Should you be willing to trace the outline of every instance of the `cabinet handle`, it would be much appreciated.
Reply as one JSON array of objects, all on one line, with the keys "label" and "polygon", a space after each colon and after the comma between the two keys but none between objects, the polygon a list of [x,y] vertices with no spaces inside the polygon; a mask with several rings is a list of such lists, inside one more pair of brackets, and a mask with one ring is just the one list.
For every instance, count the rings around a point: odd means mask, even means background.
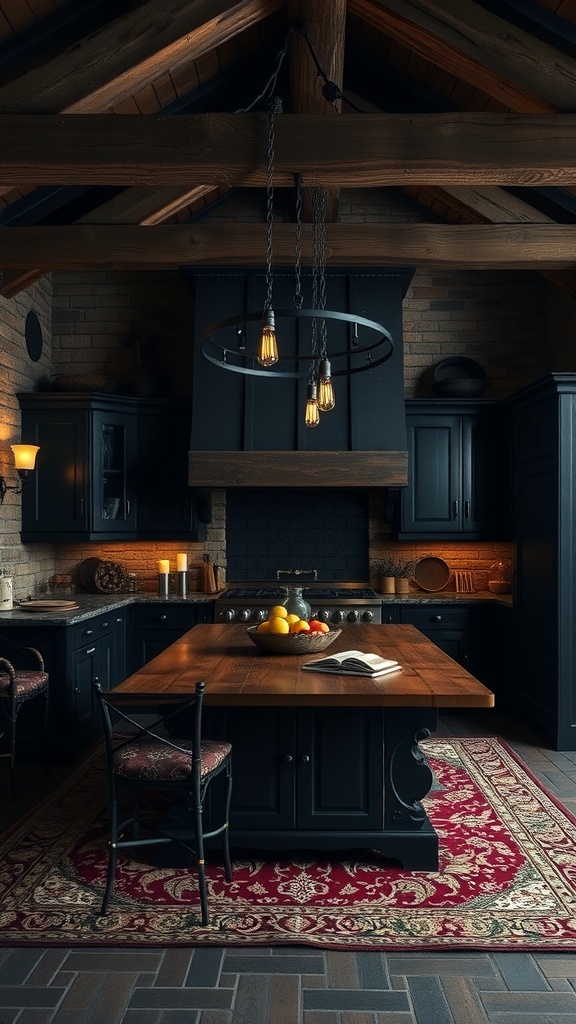
[{"label": "cabinet handle", "polygon": [[117,617],[115,621],[117,622],[115,623],[121,623],[123,622],[123,618],[121,617]]},{"label": "cabinet handle", "polygon": [[85,653],[87,654],[91,654],[95,652],[96,651],[96,647],[92,647],[92,648],[87,649]]},{"label": "cabinet handle", "polygon": [[80,691],[79,687],[75,686],[77,687],[74,687],[74,694],[77,695],[81,692]]},{"label": "cabinet handle", "polygon": [[167,619],[167,615],[165,614],[161,614],[159,617],[160,621],[164,621]]},{"label": "cabinet handle", "polygon": [[468,519],[470,518],[470,512],[471,504],[469,500],[467,500],[466,499],[464,508],[465,512],[465,518]]},{"label": "cabinet handle", "polygon": [[443,617],[439,614],[438,614],[433,617],[433,621],[437,622],[441,622],[442,618]]},{"label": "cabinet handle", "polygon": [[107,628],[108,626],[108,622],[106,621],[102,623],[102,628]]},{"label": "cabinet handle", "polygon": [[458,501],[456,498],[453,502],[453,518],[456,519],[458,518]]},{"label": "cabinet handle", "polygon": [[84,507],[85,505],[84,498],[81,498],[80,501],[80,514],[83,515],[84,515]]},{"label": "cabinet handle", "polygon": [[93,634],[93,630],[91,629],[87,630],[86,631],[86,636],[92,635]]},{"label": "cabinet handle", "polygon": [[387,620],[388,623],[393,623],[393,617],[392,615],[388,615]]},{"label": "cabinet handle", "polygon": [[127,519],[130,515],[131,504],[130,499],[126,498],[126,517]]},{"label": "cabinet handle", "polygon": [[300,759],[302,763],[309,763],[310,761],[310,756],[306,754],[303,754]]},{"label": "cabinet handle", "polygon": [[287,755],[284,755],[284,760],[286,763],[290,763],[293,762],[293,755],[289,754],[285,754]]}]

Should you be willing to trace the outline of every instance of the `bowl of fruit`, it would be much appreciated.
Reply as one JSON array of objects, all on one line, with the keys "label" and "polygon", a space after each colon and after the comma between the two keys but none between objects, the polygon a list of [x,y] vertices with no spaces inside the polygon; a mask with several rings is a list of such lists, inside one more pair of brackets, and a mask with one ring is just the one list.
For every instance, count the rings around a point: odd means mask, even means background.
[{"label": "bowl of fruit", "polygon": [[247,634],[251,641],[265,653],[285,655],[290,654],[297,655],[322,652],[340,635],[341,629],[330,629],[328,624],[315,619],[305,620],[294,614],[289,614],[282,605],[271,608],[267,619],[255,626],[247,627]]}]

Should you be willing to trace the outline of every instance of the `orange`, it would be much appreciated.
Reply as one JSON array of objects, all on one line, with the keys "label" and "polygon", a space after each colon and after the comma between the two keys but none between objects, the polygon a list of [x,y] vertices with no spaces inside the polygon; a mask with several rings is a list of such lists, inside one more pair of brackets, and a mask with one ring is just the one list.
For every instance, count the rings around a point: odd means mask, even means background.
[{"label": "orange", "polygon": [[290,632],[293,633],[307,632],[310,631],[310,626],[307,621],[300,619],[292,623],[289,627]]},{"label": "orange", "polygon": [[270,610],[268,614],[268,619],[271,620],[275,618],[287,618],[288,614],[287,609],[283,606],[273,606]]},{"label": "orange", "polygon": [[267,633],[271,630],[269,628],[271,623],[267,620],[260,623],[257,627],[257,633]]},{"label": "orange", "polygon": [[294,613],[290,613],[292,614],[288,614],[286,621],[290,624],[299,621],[299,616]]},{"label": "orange", "polygon": [[277,617],[268,620],[268,632],[272,634],[288,634],[290,631],[290,626],[284,617],[277,616]]}]

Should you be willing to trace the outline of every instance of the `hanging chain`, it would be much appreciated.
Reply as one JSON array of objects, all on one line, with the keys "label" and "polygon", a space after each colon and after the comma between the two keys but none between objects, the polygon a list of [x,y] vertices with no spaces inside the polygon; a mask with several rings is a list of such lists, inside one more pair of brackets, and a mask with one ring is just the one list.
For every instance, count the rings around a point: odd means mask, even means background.
[{"label": "hanging chain", "polygon": [[298,311],[302,308],[303,301],[301,279],[302,234],[302,175],[295,175],[296,195],[296,215],[295,238],[295,284],[294,305]]},{"label": "hanging chain", "polygon": [[[316,187],[313,192],[313,220],[314,274],[316,282],[315,308],[326,309],[325,255],[325,240],[326,194],[324,188]],[[326,319],[321,319],[320,324],[320,354],[322,358],[326,358],[327,352],[327,332]]]},{"label": "hanging chain", "polygon": [[273,251],[273,237],[274,161],[275,125],[275,115],[283,110],[280,98],[276,96],[271,96],[268,107],[267,138],[268,145],[267,156],[266,210],[267,236],[266,261],[266,298],[265,309],[272,310],[273,275],[272,271]]}]

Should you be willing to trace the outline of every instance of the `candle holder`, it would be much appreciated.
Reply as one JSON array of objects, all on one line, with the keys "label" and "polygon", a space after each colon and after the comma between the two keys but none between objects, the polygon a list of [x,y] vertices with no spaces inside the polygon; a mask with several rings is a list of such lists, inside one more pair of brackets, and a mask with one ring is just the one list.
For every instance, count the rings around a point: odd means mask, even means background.
[{"label": "candle holder", "polygon": [[177,571],[177,590],[178,596],[183,597],[187,597],[188,589],[188,575],[187,571]]},{"label": "candle holder", "polygon": [[169,598],[169,573],[158,573],[158,593],[161,598]]}]

